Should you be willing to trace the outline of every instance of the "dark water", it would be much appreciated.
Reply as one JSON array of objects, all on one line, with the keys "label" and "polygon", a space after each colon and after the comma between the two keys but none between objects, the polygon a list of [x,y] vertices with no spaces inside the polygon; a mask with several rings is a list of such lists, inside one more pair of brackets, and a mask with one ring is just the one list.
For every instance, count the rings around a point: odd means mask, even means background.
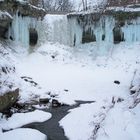
[{"label": "dark water", "polygon": [[52,118],[49,120],[42,123],[33,123],[23,126],[25,128],[31,128],[36,129],[43,133],[47,135],[48,139],[49,140],[68,140],[68,139],[64,134],[64,130],[59,126],[59,122],[62,118],[68,114],[68,110],[71,109],[75,108],[79,106],[80,106],[80,104],[92,103],[95,101],[75,101],[78,103],[72,106],[70,106],[64,105],[64,106],[46,109],[45,111],[50,112],[52,114]]}]

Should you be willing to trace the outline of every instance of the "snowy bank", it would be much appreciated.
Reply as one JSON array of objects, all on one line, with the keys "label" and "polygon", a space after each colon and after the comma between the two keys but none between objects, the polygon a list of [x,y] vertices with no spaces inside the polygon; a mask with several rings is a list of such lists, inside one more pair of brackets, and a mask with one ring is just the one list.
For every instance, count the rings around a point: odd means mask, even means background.
[{"label": "snowy bank", "polygon": [[39,110],[35,110],[35,111],[27,113],[16,113],[12,115],[13,116],[8,119],[9,120],[2,119],[0,123],[1,127],[6,130],[18,128],[24,125],[35,122],[42,122],[46,121],[50,119],[52,115],[49,113]]},{"label": "snowy bank", "polygon": [[0,135],[0,139],[3,140],[7,140],[11,139],[11,138],[15,140],[20,140],[18,139],[23,140],[46,140],[47,138],[45,137],[47,136],[42,133],[36,130],[24,128],[25,129],[21,128],[23,129],[16,129],[8,132],[2,133]]}]

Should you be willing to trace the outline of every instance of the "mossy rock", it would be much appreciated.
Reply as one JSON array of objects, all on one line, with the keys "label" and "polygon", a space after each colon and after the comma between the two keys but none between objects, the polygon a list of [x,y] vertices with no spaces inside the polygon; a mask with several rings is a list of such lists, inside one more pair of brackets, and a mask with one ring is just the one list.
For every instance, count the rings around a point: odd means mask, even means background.
[{"label": "mossy rock", "polygon": [[0,112],[3,112],[13,106],[13,103],[14,105],[17,101],[19,97],[19,89],[17,89],[13,91],[10,91],[1,96],[0,97]]}]

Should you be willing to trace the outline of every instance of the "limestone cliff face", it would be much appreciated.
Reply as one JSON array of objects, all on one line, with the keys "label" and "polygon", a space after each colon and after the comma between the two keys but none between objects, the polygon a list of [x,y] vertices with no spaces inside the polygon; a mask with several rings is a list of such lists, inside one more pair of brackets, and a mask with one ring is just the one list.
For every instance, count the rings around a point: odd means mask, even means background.
[{"label": "limestone cliff face", "polygon": [[5,0],[7,1],[0,1],[0,10],[2,11],[6,11],[13,16],[14,15],[18,12],[17,11],[23,16],[26,16],[38,18],[43,18],[46,13],[45,13],[44,9],[36,7],[32,5],[27,2],[24,2],[22,3],[18,1],[13,1],[13,0],[11,1],[7,0],[9,1]]},{"label": "limestone cliff face", "polygon": [[10,24],[12,21],[12,16],[6,12],[4,12],[0,11],[0,38],[5,38],[5,35],[8,30],[8,28]]},{"label": "limestone cliff face", "polygon": [[[14,0],[6,0],[4,1],[0,1],[0,38],[9,39],[19,42],[22,44],[26,43],[26,46],[30,45],[29,44],[29,38],[30,30],[27,28],[33,28],[31,27],[24,27],[25,25],[21,24],[26,22],[26,25],[32,24],[32,21],[33,19],[37,21],[40,20],[42,20],[46,13],[44,9],[36,7],[27,2],[21,2]],[[25,38],[21,37],[20,36],[21,40],[18,40],[17,38],[18,34],[22,34],[21,31],[21,29],[24,29],[26,31],[26,35],[24,36],[28,36],[28,40],[27,38],[25,42]],[[15,29],[14,25],[16,25],[17,28]],[[20,23],[17,22],[20,21]],[[13,28],[12,30],[10,29]],[[19,20],[18,18],[19,16]],[[20,29],[17,29],[18,28]]]}]

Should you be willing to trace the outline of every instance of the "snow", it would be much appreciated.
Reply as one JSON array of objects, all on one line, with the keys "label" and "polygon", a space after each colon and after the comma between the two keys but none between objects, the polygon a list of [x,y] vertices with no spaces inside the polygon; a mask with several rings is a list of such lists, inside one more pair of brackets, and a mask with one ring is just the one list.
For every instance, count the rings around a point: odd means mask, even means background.
[{"label": "snow", "polygon": [[[13,55],[9,55],[12,53],[8,53],[11,51],[9,51],[7,46],[7,49],[7,51],[1,43],[0,45],[0,72],[1,70],[0,77],[0,81],[2,86],[0,86],[0,95],[3,95],[4,93],[10,91],[8,90],[14,90],[15,88],[15,87],[12,81],[9,77],[11,77],[12,73],[14,76],[14,68],[15,66],[13,62],[14,62],[14,58]],[[5,70],[7,73],[6,75],[3,71],[2,73],[2,68],[5,68]],[[9,84],[10,86],[12,83],[13,87],[12,89],[9,88]]]},{"label": "snow", "polygon": [[[103,124],[101,131],[99,132],[97,140],[112,140],[123,139],[132,140],[130,139],[137,140],[139,138],[140,134],[139,126],[140,124],[139,118],[138,120],[140,114],[139,107],[140,107],[139,105],[133,110],[128,110],[128,108],[125,108],[121,105],[117,105],[115,109],[111,110],[107,117],[107,118]],[[106,135],[105,133],[106,131]]]},{"label": "snow", "polygon": [[[33,77],[35,81],[37,81],[43,87],[47,87],[47,89],[51,91],[51,90],[58,91],[63,95],[62,98],[74,100],[94,100],[97,98],[101,98],[103,93],[110,93],[116,95],[116,93],[123,96],[122,92],[124,92],[127,88],[124,86],[129,86],[129,83],[132,77],[133,71],[131,69],[137,66],[137,64],[134,65],[135,61],[135,58],[139,58],[138,53],[133,59],[133,53],[132,47],[127,48],[127,53],[124,47],[115,48],[117,52],[118,56],[112,56],[117,58],[111,58],[108,62],[104,62],[104,57],[97,58],[93,65],[94,53],[91,48],[89,56],[85,53],[86,48],[82,49],[74,49],[75,53],[72,57],[72,49],[66,50],[65,46],[63,50],[61,45],[55,44],[58,46],[47,44],[39,48],[36,53],[31,54],[28,58],[26,58],[22,61],[22,65],[18,65],[18,71],[22,74],[20,75],[25,75]],[[112,82],[117,79],[123,83],[118,87]],[[69,89],[70,94],[66,94],[62,92],[65,89]],[[97,92],[99,93],[97,97],[92,95]],[[126,60],[123,56],[124,54],[127,55]],[[41,67],[41,73],[37,75],[40,70]],[[100,74],[100,76],[104,78],[98,78]],[[54,59],[50,56],[55,56]],[[126,72],[130,70],[131,73]],[[80,60],[82,62],[76,62]],[[137,47],[136,51],[139,48]],[[130,54],[132,57],[130,58]],[[120,60],[121,56],[122,60]],[[55,62],[59,61],[59,63]],[[133,67],[131,66],[133,63]],[[121,54],[120,51],[118,51],[121,50]],[[124,81],[125,78],[125,83]],[[86,92],[86,97],[85,95]],[[121,65],[120,62],[121,61]]]},{"label": "snow", "polygon": [[[49,28],[51,31],[49,38],[52,42],[45,42],[39,47],[32,50],[32,53],[27,53],[27,48],[11,46],[12,49],[6,48],[9,55],[0,55],[2,59],[0,59],[0,66],[7,66],[12,68],[13,64],[16,68],[16,72],[6,75],[2,73],[1,78],[3,82],[5,78],[10,82],[14,83],[14,87],[18,87],[20,90],[20,102],[24,103],[32,100],[33,99],[38,101],[39,97],[49,98],[48,91],[52,95],[56,95],[54,98],[63,103],[71,105],[75,104],[76,100],[89,101],[94,101],[93,103],[81,105],[75,109],[69,110],[69,113],[59,122],[61,127],[64,128],[65,135],[71,140],[86,140],[90,139],[105,140],[114,140],[118,139],[123,140],[125,139],[130,140],[137,140],[140,136],[139,129],[140,131],[140,123],[139,118],[140,116],[139,105],[130,109],[134,102],[134,96],[130,94],[130,87],[133,86],[138,89],[140,77],[139,71],[140,57],[139,53],[140,49],[140,44],[137,39],[132,40],[130,36],[126,37],[130,42],[125,42],[115,45],[110,40],[111,33],[107,36],[108,43],[101,42],[99,43],[79,44],[75,47],[71,47],[57,43],[60,41],[66,41],[68,38],[60,30],[56,31],[58,28],[60,23],[64,20],[65,16],[54,16],[48,15],[47,20]],[[29,113],[17,113],[7,120],[3,119],[0,120],[0,138],[7,139],[14,135],[17,140],[19,137],[33,140],[38,139],[45,139],[44,135],[35,130],[36,131],[29,129],[16,129],[26,124],[34,122],[42,122],[50,119],[52,114],[37,110]],[[23,76],[31,77],[29,79],[39,83],[35,86],[29,82],[27,82],[20,78]],[[130,34],[130,32],[135,33],[139,37],[138,28],[131,28],[128,33],[126,28],[123,28],[124,32]],[[77,36],[80,35],[80,28],[75,24],[73,31],[77,32]],[[16,130],[3,133],[2,134],[2,129],[14,129]],[[113,83],[116,79],[120,84]],[[106,24],[108,25],[106,29],[110,29],[110,24]],[[62,30],[63,28],[65,22],[61,24]],[[25,134],[27,130],[31,135]],[[100,28],[96,33],[101,32]],[[59,38],[59,32],[61,37],[65,38]],[[40,108],[39,106],[35,106],[36,108]],[[27,135],[24,138],[23,134]],[[54,24],[56,28],[54,31]],[[67,88],[68,92],[65,91]]]},{"label": "snow", "polygon": [[24,125],[35,122],[43,122],[49,120],[51,118],[51,114],[50,113],[39,110],[34,110],[36,111],[25,113],[16,113],[12,115],[12,118],[11,116],[8,120],[4,120],[1,122],[2,128],[8,130],[18,128]]},{"label": "snow", "polygon": [[[98,140],[114,140],[121,139],[121,140],[125,139],[132,140],[130,139],[136,140],[138,139],[140,135],[139,126],[140,123],[139,118],[140,113],[138,105],[134,110],[129,110],[125,104],[120,103],[116,105],[115,106],[115,107],[109,110],[102,107],[106,107],[105,102],[101,102],[103,103],[97,102],[99,103],[95,103],[83,105],[75,109],[70,110],[70,113],[60,121],[60,125],[64,128],[66,136],[71,140],[86,140],[95,138]],[[94,130],[95,126],[99,125],[100,123],[100,127],[99,131],[95,137],[93,135],[95,131]],[[78,117],[81,116],[83,117]],[[80,125],[80,130],[79,128]]]},{"label": "snow", "polygon": [[[12,137],[14,137],[15,140],[19,140],[19,137],[22,140],[28,140],[26,139],[35,140],[46,140],[46,135],[36,130],[24,128],[18,128],[21,127],[24,125],[35,122],[43,122],[49,120],[51,118],[51,114],[50,113],[38,110],[34,110],[36,111],[25,113],[16,113],[12,115],[13,116],[7,119],[7,120],[3,118],[0,119],[0,139],[3,140],[7,140]],[[12,131],[4,132],[3,134],[2,129],[6,130],[10,130]]]},{"label": "snow", "polygon": [[[88,104],[82,105],[79,107],[75,109],[73,109],[69,111],[70,113],[60,121],[60,126],[62,126],[63,127],[65,131],[65,135],[71,140],[86,140],[90,139],[93,129],[93,122],[95,121],[97,123],[101,120],[95,115],[98,115],[99,111],[100,113],[101,111],[102,104],[98,103],[90,103],[92,104]],[[103,109],[102,107],[102,112],[104,112]],[[77,117],[77,115],[80,116],[82,117]],[[99,120],[97,120],[98,118]],[[92,119],[92,123],[91,121]],[[94,117],[95,116],[97,117]]]},{"label": "snow", "polygon": [[11,131],[0,134],[0,139],[3,140],[7,140],[11,139],[11,138],[15,140],[20,140],[18,139],[23,140],[28,140],[26,139],[33,140],[46,140],[46,136],[40,132],[36,130],[24,128],[19,128],[21,129],[16,129]]},{"label": "snow", "polygon": [[[131,44],[122,43],[119,45],[114,45],[105,53],[98,53],[103,49],[104,45],[99,49],[95,50],[96,45],[95,43],[87,44],[74,48],[70,48],[67,46],[61,45],[57,43],[55,44],[46,42],[45,44],[40,47],[33,53],[24,59],[22,59],[22,66],[21,64],[17,66],[17,70],[19,74],[28,76],[33,77],[35,81],[42,85],[42,88],[47,87],[48,90],[57,94],[56,99],[63,103],[71,105],[75,103],[75,100],[91,101],[95,101],[95,103],[82,105],[78,108],[71,110],[69,114],[60,121],[60,125],[64,128],[65,134],[71,140],[85,140],[93,137],[94,128],[97,126],[95,125],[101,123],[101,129],[98,133],[102,133],[102,128],[112,128],[116,134],[120,132],[120,130],[117,131],[119,125],[115,123],[110,123],[113,125],[104,125],[109,113],[111,118],[113,116],[117,123],[117,112],[121,115],[124,107],[129,113],[129,106],[133,103],[129,90],[135,71],[139,69],[140,56],[139,55],[139,43]],[[117,136],[122,140],[126,134],[129,139],[131,135],[135,136],[135,134],[130,133],[129,136],[127,131]],[[112,134],[110,129],[103,135],[109,135],[111,140],[115,140],[114,135]],[[119,103],[116,101],[120,98],[126,101],[123,103]],[[113,97],[117,105],[113,106],[112,103]],[[116,80],[120,81],[120,84],[118,85],[113,82]],[[124,123],[127,117],[121,118]],[[125,125],[121,125],[121,130],[124,129]],[[117,109],[117,106],[121,105],[120,110]],[[64,89],[68,89],[68,92],[65,92]],[[139,116],[140,113],[134,112]],[[133,112],[130,116],[133,118]],[[115,112],[111,113],[113,109]],[[135,131],[135,128],[132,130]],[[98,138],[98,134],[96,137]]]},{"label": "snow", "polygon": [[1,11],[0,12],[0,19],[4,20],[9,18],[12,19],[14,18],[7,12]]},{"label": "snow", "polygon": [[[82,45],[76,48],[72,48],[59,44],[49,43],[47,42],[30,54],[28,55],[22,55],[16,64],[17,72],[15,73],[19,76],[28,76],[33,78],[42,87],[41,91],[47,89],[46,91],[51,91],[51,94],[57,94],[57,98],[60,102],[72,105],[75,103],[75,100],[91,101],[95,101],[94,103],[82,105],[75,109],[69,111],[69,114],[60,121],[60,125],[64,128],[65,135],[72,140],[84,140],[92,138],[94,130],[97,126],[97,124],[101,124],[101,129],[99,129],[97,135],[96,134],[97,139],[108,139],[115,140],[114,135],[115,137],[123,140],[125,136],[128,140],[132,137],[135,140],[139,135],[138,131],[139,130],[135,131],[138,126],[136,123],[131,122],[129,127],[128,127],[127,131],[123,131],[126,127],[128,122],[132,120],[132,121],[139,122],[137,119],[140,115],[137,109],[133,110],[128,109],[132,102],[131,96],[129,93],[129,89],[136,70],[139,71],[139,64],[140,60],[139,51],[139,43],[132,44],[132,45],[124,43],[118,45],[114,45],[109,49],[107,53],[101,55],[100,53],[99,53],[103,46],[99,49],[95,50],[96,44],[94,43]],[[2,128],[8,129],[13,128],[17,128],[25,124],[41,120],[39,116],[44,116],[45,120],[46,119],[45,115],[37,111],[37,115],[30,114],[14,114],[13,117],[9,118],[8,121],[1,121]],[[22,85],[21,99],[24,101],[29,100],[32,96],[29,95],[30,91],[36,91],[36,87],[32,90],[33,87],[28,86],[24,84],[20,84]],[[126,101],[123,103],[117,103],[118,98],[122,98]],[[115,80],[121,81],[119,85],[115,84],[114,81]],[[48,96],[44,93],[44,94],[40,92],[39,95],[43,97]],[[116,104],[117,105],[113,106],[112,101],[113,96]],[[132,132],[130,133],[130,125],[134,126],[131,128]],[[68,92],[65,92],[64,89],[68,89]],[[27,121],[23,119],[28,118]],[[27,86],[29,91],[27,92]],[[115,121],[109,121],[113,119]],[[126,117],[129,115],[130,118]],[[19,117],[18,121],[14,121],[18,119]]]}]

